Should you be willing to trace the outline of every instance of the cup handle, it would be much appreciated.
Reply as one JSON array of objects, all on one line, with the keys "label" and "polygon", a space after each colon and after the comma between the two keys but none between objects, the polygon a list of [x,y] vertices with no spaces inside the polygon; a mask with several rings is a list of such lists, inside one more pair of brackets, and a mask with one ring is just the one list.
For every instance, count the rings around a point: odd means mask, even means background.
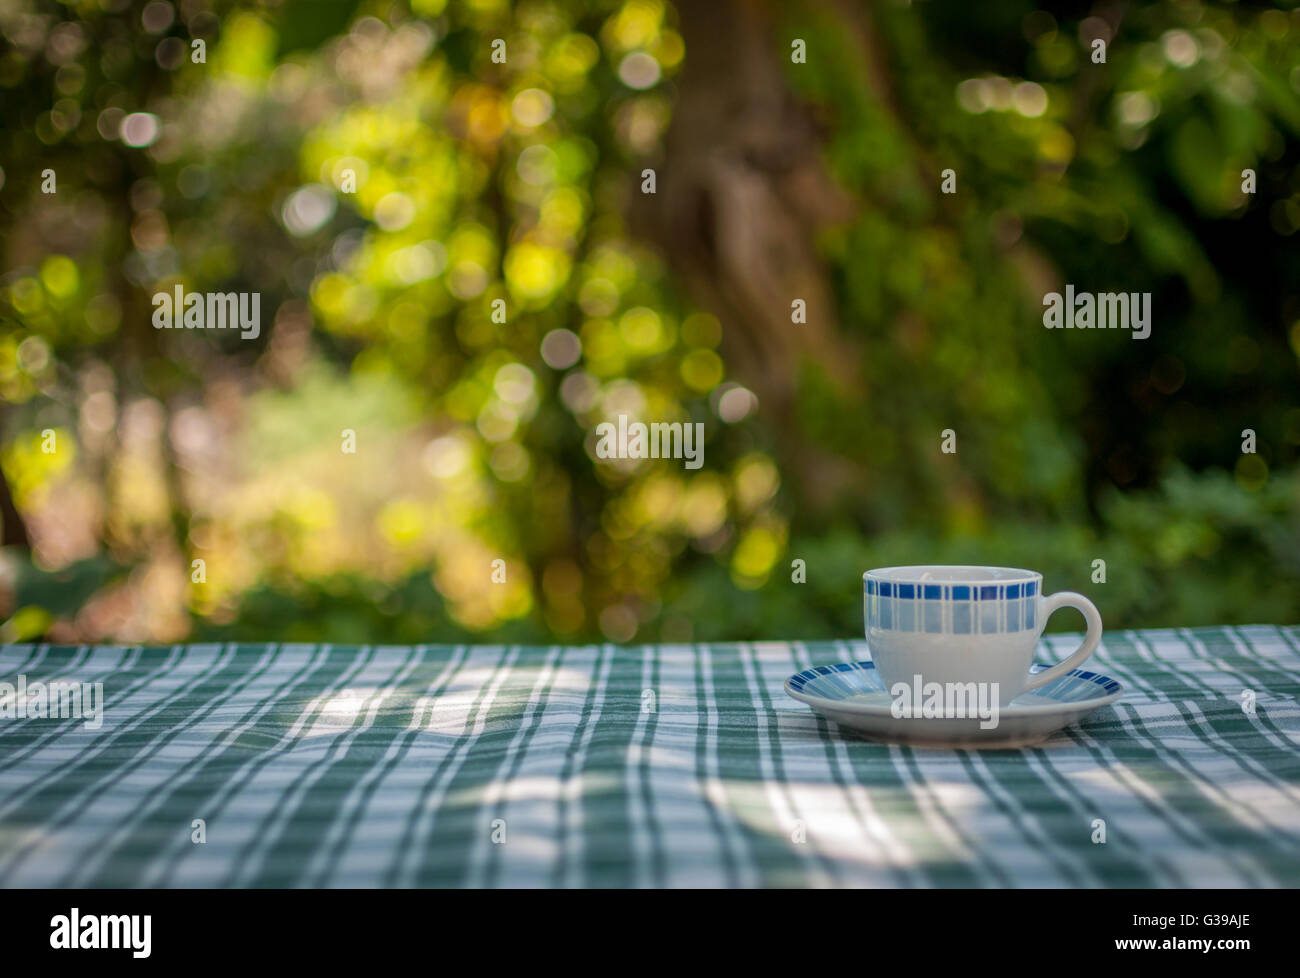
[{"label": "cup handle", "polygon": [[1034,674],[1025,687],[1025,691],[1037,689],[1061,677],[1082,664],[1095,650],[1099,644],[1103,628],[1101,616],[1093,603],[1085,596],[1076,592],[1058,592],[1042,599],[1038,610],[1041,622],[1045,625],[1049,617],[1057,610],[1067,607],[1075,608],[1083,614],[1086,622],[1086,633],[1083,643],[1068,658],[1043,672]]}]

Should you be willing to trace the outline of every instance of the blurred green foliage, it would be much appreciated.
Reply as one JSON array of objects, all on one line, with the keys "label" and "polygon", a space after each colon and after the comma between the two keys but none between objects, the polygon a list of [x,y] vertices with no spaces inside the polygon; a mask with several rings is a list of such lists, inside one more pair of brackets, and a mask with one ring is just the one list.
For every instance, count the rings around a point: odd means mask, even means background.
[{"label": "blurred green foliage", "polygon": [[[786,84],[817,121],[827,168],[856,206],[817,240],[838,308],[837,330],[862,352],[847,388],[814,359],[788,365],[800,378],[793,418],[721,404],[758,379],[732,374],[724,323],[693,296],[661,252],[624,220],[646,165],[670,172],[665,137],[690,55],[674,8],[657,0],[161,2],[9,0],[0,5],[4,264],[0,288],[0,394],[6,406],[0,466],[33,538],[33,557],[11,556],[7,637],[230,638],[352,641],[811,638],[859,632],[861,571],[898,562],[1000,563],[1043,570],[1049,588],[1087,591],[1113,627],[1295,620],[1300,609],[1300,253],[1300,13],[1292,6],[1163,2],[1128,5],[1105,22],[1079,4],[773,4],[761,22]],[[596,461],[593,427],[620,413],[706,424],[705,468]],[[1153,336],[1043,330],[1040,297],[1069,281],[1082,290],[1152,292]],[[187,290],[262,293],[261,337],[151,329],[151,295],[180,281]],[[858,473],[851,492],[814,506],[774,434],[782,428]],[[790,38],[806,40],[807,63],[789,63]],[[952,168],[959,192],[940,193],[940,171]],[[942,430],[957,432],[957,454],[940,452]],[[1094,38],[1108,40],[1106,64],[1091,61]],[[1242,454],[1243,430],[1256,431],[1258,453]],[[1257,172],[1257,193],[1242,193],[1242,170]],[[57,194],[41,193],[45,169],[57,172]]]}]

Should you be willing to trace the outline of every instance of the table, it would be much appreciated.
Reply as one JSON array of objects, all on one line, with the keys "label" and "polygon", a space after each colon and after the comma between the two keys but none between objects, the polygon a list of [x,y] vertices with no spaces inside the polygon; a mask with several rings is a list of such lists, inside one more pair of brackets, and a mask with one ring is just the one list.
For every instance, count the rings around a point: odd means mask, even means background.
[{"label": "table", "polygon": [[[0,884],[6,887],[641,886],[865,886],[1237,887],[1300,886],[1300,627],[1250,626],[1107,633],[1092,666],[1124,682],[1127,695],[1036,748],[993,752],[911,749],[849,739],[781,690],[786,676],[808,666],[869,657],[862,641],[621,647],[214,645],[64,648],[20,644],[0,648],[0,680],[103,682],[102,725],[76,718],[0,718]],[[1077,635],[1045,635],[1039,659],[1059,659],[1078,643]]]}]

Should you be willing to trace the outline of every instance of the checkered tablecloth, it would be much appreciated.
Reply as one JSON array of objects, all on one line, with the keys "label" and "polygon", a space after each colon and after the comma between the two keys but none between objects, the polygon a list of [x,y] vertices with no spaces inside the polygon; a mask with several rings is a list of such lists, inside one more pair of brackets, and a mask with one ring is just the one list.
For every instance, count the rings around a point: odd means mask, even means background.
[{"label": "checkered tablecloth", "polygon": [[[849,739],[782,691],[789,674],[812,665],[869,657],[862,642],[569,647],[249,645],[65,648],[11,645],[0,649],[0,682],[101,681],[107,706],[98,730],[77,719],[0,718],[0,886],[169,886],[1252,886],[1300,886],[1300,627],[1251,627],[1108,633],[1092,666],[1122,681],[1126,696],[1034,749],[991,752],[912,749]],[[1039,660],[1060,658],[1078,643],[1075,635],[1046,636]]]}]

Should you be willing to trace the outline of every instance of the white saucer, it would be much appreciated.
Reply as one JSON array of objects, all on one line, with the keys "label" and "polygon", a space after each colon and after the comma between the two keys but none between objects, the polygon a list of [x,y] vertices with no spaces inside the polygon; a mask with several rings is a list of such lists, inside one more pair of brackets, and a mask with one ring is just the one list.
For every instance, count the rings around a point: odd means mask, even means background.
[{"label": "white saucer", "polygon": [[[890,743],[945,748],[1013,748],[1034,745],[1098,708],[1116,701],[1123,693],[1121,683],[1102,674],[1076,669],[1032,693],[1023,694],[999,711],[997,726],[985,730],[979,717],[894,717],[891,698],[870,661],[814,667],[791,676],[785,683],[786,692],[822,715],[873,740]],[[1030,672],[1042,671],[1050,666],[1036,664]]]}]

